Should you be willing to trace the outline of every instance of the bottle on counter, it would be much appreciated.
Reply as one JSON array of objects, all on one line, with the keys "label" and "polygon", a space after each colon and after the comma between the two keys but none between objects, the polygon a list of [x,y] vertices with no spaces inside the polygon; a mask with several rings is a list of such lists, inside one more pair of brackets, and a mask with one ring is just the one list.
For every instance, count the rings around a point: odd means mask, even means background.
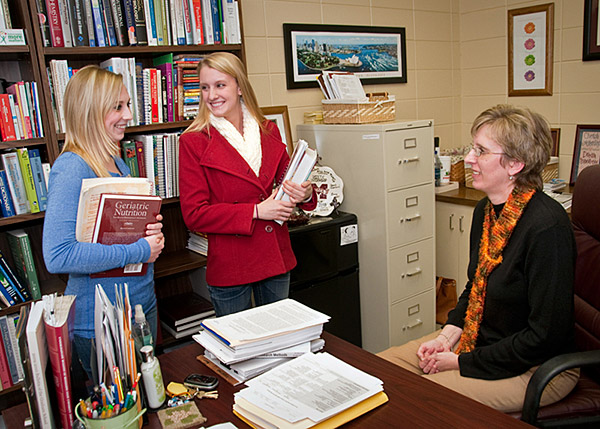
[{"label": "bottle on counter", "polygon": [[434,174],[435,182],[435,186],[437,187],[441,186],[441,179],[442,163],[439,154],[439,137],[434,137],[434,168],[435,176]]},{"label": "bottle on counter", "polygon": [[163,378],[158,359],[154,355],[154,350],[152,346],[146,345],[141,348],[140,351],[142,358],[141,370],[142,378],[148,406],[155,409],[161,407],[166,399]]}]

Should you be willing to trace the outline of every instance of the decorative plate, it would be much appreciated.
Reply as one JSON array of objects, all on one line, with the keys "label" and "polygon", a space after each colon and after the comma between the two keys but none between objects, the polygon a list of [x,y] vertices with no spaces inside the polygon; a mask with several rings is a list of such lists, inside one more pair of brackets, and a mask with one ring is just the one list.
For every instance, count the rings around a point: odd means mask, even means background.
[{"label": "decorative plate", "polygon": [[329,216],[343,201],[343,181],[330,167],[324,166],[315,166],[309,178],[316,192],[318,200],[316,209],[309,213],[319,216]]}]

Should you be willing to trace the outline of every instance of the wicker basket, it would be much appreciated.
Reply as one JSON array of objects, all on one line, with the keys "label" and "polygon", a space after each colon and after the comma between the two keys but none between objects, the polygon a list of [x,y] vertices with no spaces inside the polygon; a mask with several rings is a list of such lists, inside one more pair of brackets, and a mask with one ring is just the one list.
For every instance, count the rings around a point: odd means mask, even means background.
[{"label": "wicker basket", "polygon": [[542,172],[542,178],[544,183],[550,182],[553,178],[554,179],[558,178],[558,157],[552,157],[550,161],[546,166]]},{"label": "wicker basket", "polygon": [[450,177],[450,181],[454,182],[458,182],[460,184],[465,184],[465,168],[464,161],[462,159],[458,161],[451,164]]},{"label": "wicker basket", "polygon": [[395,97],[392,95],[388,96],[386,92],[379,94],[367,94],[369,97],[369,101],[350,101],[344,102],[340,100],[322,100],[323,114],[324,123],[329,124],[354,124],[371,123],[387,121],[391,121],[395,119]]}]

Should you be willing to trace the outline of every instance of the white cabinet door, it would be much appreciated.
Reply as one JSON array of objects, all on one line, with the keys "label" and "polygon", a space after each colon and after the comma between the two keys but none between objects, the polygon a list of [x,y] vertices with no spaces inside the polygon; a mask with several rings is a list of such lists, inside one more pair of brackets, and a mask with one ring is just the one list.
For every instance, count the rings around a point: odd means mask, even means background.
[{"label": "white cabinet door", "polygon": [[469,240],[472,217],[473,207],[443,202],[436,202],[436,275],[451,278],[457,280],[457,292],[459,296],[464,289],[467,281],[467,269],[469,261]]}]

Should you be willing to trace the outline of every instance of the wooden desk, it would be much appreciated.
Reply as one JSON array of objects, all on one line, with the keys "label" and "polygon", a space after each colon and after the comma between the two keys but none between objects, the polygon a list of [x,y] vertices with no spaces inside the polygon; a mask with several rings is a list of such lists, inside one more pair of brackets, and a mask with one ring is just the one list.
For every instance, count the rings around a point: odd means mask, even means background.
[{"label": "wooden desk", "polygon": [[[389,398],[389,402],[348,423],[345,428],[425,427],[457,427],[482,428],[531,427],[524,423],[400,368],[395,365],[343,340],[324,332],[325,348],[327,352],[368,373],[384,381],[384,390]],[[195,343],[159,356],[165,385],[172,381],[182,382],[185,376],[192,372],[213,374],[212,371],[196,360],[196,356],[203,353],[203,348]],[[205,399],[196,401],[201,412],[207,419],[206,426],[229,421],[241,429],[249,427],[232,413],[233,394],[245,386],[234,387],[220,378],[218,400]],[[3,414],[7,428],[23,428],[22,423],[26,415],[26,407],[21,405],[7,410]],[[148,428],[161,428],[157,415],[150,412]]]}]

